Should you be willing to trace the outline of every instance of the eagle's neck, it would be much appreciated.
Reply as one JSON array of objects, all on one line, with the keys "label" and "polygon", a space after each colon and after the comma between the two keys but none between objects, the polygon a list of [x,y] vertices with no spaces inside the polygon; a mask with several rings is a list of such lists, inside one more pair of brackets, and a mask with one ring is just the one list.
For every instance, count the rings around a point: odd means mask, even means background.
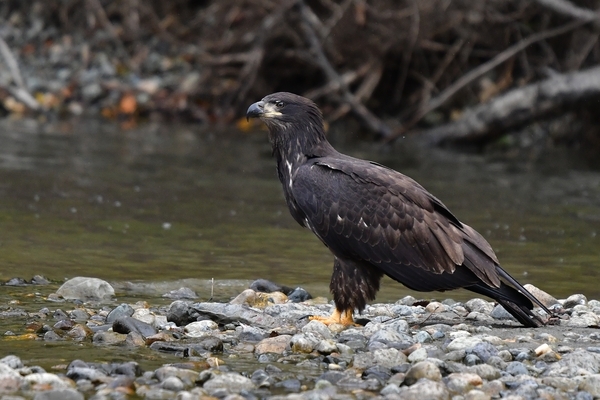
[{"label": "eagle's neck", "polygon": [[308,158],[321,157],[329,155],[335,151],[326,138],[322,127],[310,124],[302,126],[279,126],[270,131],[270,140],[272,145],[273,153],[277,160],[277,166],[279,177],[286,190],[286,186],[291,189],[291,181],[295,172]]},{"label": "eagle's neck", "polygon": [[272,145],[273,153],[277,160],[277,170],[279,179],[282,185],[287,204],[294,219],[301,225],[305,226],[305,216],[298,208],[295,201],[293,193],[293,182],[295,174],[299,167],[303,165],[309,158],[322,157],[336,153],[335,149],[331,145],[326,138],[323,129],[310,124],[302,127],[292,126],[282,127],[284,126],[269,127],[269,137]]}]

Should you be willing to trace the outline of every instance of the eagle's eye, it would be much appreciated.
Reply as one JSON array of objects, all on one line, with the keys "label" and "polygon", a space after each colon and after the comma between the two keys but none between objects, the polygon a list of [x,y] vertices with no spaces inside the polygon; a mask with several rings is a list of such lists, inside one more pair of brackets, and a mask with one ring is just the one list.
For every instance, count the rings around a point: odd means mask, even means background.
[{"label": "eagle's eye", "polygon": [[284,106],[284,102],[279,100],[278,100],[274,102],[275,106],[280,109],[281,108]]}]

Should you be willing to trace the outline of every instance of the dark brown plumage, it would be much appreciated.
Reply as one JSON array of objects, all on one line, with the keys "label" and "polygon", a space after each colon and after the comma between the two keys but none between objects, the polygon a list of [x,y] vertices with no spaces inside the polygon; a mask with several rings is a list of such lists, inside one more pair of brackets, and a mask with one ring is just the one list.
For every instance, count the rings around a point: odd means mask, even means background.
[{"label": "dark brown plumage", "polygon": [[519,283],[500,267],[498,260],[491,247],[483,237],[472,228],[462,223],[435,197],[414,180],[398,172],[376,163],[354,158],[337,152],[326,139],[321,112],[311,100],[289,93],[274,93],[248,107],[247,118],[258,117],[267,125],[274,154],[277,160],[277,170],[291,214],[298,223],[310,229],[334,253],[334,268],[330,286],[337,309],[333,316],[323,321],[329,323],[339,321],[351,323],[353,309],[362,311],[369,300],[374,299],[384,274],[416,291],[441,291],[464,288],[493,298],[525,326],[536,327],[544,323],[532,312],[533,302],[549,313],[547,309]]}]

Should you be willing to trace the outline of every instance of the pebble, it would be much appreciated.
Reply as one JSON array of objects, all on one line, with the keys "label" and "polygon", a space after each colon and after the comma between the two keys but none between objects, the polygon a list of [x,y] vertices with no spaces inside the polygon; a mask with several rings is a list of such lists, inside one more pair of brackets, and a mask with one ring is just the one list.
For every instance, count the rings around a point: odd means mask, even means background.
[{"label": "pebble", "polygon": [[[523,328],[511,318],[506,318],[493,303],[483,299],[473,299],[464,303],[450,301],[426,303],[407,297],[394,304],[371,304],[360,317],[370,321],[364,326],[340,327],[307,320],[306,315],[325,315],[331,312],[330,304],[267,301],[257,309],[244,304],[198,303],[177,299],[170,306],[154,308],[146,304],[121,304],[96,310],[67,302],[60,303],[60,310],[50,301],[35,314],[36,322],[31,324],[29,314],[15,309],[10,318],[35,328],[30,332],[14,330],[14,334],[4,338],[16,338],[27,333],[42,341],[60,341],[60,346],[79,346],[88,341],[118,355],[113,359],[123,359],[123,347],[134,357],[139,348],[144,359],[167,357],[181,361],[145,371],[135,362],[97,363],[92,360],[72,360],[65,372],[47,371],[36,365],[29,365],[13,354],[0,358],[0,392],[7,398],[59,399],[110,398],[194,399],[212,397],[229,400],[266,398],[283,399],[334,399],[382,397],[393,399],[480,399],[501,398],[592,399],[600,396],[600,336],[596,331],[600,302],[575,295],[559,301],[565,311],[558,319],[558,324],[534,329]],[[427,324],[422,324],[426,312]]]}]

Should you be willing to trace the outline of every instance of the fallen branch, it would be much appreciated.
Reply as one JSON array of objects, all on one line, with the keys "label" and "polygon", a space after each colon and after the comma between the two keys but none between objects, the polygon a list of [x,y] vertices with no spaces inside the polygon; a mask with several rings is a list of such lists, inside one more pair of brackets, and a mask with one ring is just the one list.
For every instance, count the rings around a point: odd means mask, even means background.
[{"label": "fallen branch", "polygon": [[553,112],[558,112],[577,103],[594,98],[600,99],[600,67],[594,67],[589,69],[565,74],[558,74],[549,79],[512,90],[491,100],[487,103],[481,104],[465,112],[459,120],[422,132],[423,136],[428,143],[434,145],[449,141],[469,141],[480,142],[492,140],[504,131],[521,126],[531,121],[548,115]]},{"label": "fallen branch", "polygon": [[5,87],[18,101],[25,104],[29,108],[33,110],[39,109],[39,104],[28,91],[22,78],[18,64],[7,43],[0,37],[0,53],[4,59],[7,66],[11,74],[12,81],[16,86]]},{"label": "fallen branch", "polygon": [[397,132],[387,138],[387,142],[392,141],[403,135],[418,122],[428,113],[438,108],[446,102],[460,90],[477,79],[533,44],[540,41],[569,32],[587,23],[587,21],[578,20],[553,29],[536,33],[508,48],[490,60],[484,63],[465,74],[418,110],[413,118],[408,122]]},{"label": "fallen branch", "polygon": [[561,14],[575,18],[584,21],[589,22],[596,21],[600,21],[600,14],[598,11],[594,11],[587,9],[579,7],[566,0],[537,0],[538,3],[545,7]]}]

